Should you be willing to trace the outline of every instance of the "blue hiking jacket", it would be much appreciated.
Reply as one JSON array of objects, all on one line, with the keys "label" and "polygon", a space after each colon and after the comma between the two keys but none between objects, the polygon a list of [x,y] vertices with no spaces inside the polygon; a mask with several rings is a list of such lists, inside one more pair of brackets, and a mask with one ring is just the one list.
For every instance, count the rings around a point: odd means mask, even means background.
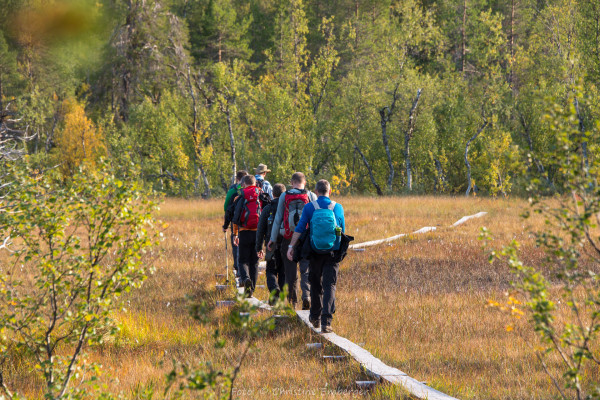
[{"label": "blue hiking jacket", "polygon": [[[303,233],[306,229],[307,224],[309,224],[315,209],[313,203],[309,203],[304,206],[302,212],[301,217],[294,231],[298,233]],[[333,210],[338,226],[342,227],[342,232],[345,232],[345,224],[344,211],[342,205],[336,202],[336,204]],[[318,196],[317,202],[321,208],[326,209],[331,203],[331,199],[326,196]]]}]

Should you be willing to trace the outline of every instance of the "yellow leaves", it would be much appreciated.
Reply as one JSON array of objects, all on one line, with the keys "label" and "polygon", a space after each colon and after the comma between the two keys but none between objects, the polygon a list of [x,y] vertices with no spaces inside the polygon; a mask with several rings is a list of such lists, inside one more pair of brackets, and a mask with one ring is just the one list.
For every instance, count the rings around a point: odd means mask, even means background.
[{"label": "yellow leaves", "polygon": [[500,303],[497,302],[497,301],[490,299],[488,299],[488,302],[487,307],[500,307]]},{"label": "yellow leaves", "polygon": [[67,176],[71,175],[80,164],[85,161],[93,164],[101,155],[105,154],[102,131],[86,116],[84,106],[75,99],[68,99],[63,102],[61,111],[63,116],[63,120],[57,134],[57,144],[63,175]]},{"label": "yellow leaves", "polygon": [[509,296],[508,304],[521,305],[522,303],[522,302],[518,300],[511,296]]},{"label": "yellow leaves", "polygon": [[511,310],[511,315],[517,319],[520,319],[524,314],[525,313],[521,310],[515,307],[512,307]]},{"label": "yellow leaves", "polygon": [[514,330],[514,327],[510,325],[506,325],[505,330],[508,332],[510,332]]},{"label": "yellow leaves", "polygon": [[[521,301],[512,296],[507,293],[504,294],[508,297],[508,301],[504,304],[492,299],[488,299],[486,307],[495,308],[499,309],[502,312],[507,314],[511,318],[519,320],[525,315],[524,311],[517,306],[522,305]],[[513,326],[507,326],[507,331],[513,331]]]},{"label": "yellow leaves", "polygon": [[350,182],[354,176],[350,173],[347,177],[345,173],[341,173],[338,175],[333,175],[330,180],[331,187],[332,191],[332,194],[337,195],[343,194],[350,186]]}]

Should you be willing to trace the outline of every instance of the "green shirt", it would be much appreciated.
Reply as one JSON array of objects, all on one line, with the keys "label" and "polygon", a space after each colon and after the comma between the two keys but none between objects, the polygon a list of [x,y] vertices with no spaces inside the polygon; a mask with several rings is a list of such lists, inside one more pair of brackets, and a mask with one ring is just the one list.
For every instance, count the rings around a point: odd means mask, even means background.
[{"label": "green shirt", "polygon": [[226,197],[224,205],[224,210],[225,212],[233,200],[234,198],[241,188],[241,185],[237,184],[239,185],[232,186],[228,191],[226,195]]}]

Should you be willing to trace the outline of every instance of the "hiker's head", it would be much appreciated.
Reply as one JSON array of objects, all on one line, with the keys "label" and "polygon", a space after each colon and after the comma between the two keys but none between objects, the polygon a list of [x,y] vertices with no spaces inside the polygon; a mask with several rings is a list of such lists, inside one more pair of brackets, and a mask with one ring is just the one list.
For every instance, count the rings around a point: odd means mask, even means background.
[{"label": "hiker's head", "polygon": [[304,189],[304,188],[306,184],[306,180],[305,175],[301,172],[295,172],[292,176],[291,180],[291,184],[293,188],[300,189]]},{"label": "hiker's head", "polygon": [[281,184],[282,183],[278,183],[273,186],[273,197],[276,198],[280,197],[282,193],[286,191],[285,185]]},{"label": "hiker's head", "polygon": [[265,177],[268,172],[271,172],[265,164],[259,164],[257,168],[255,168],[255,174],[258,175]]},{"label": "hiker's head", "polygon": [[242,182],[242,186],[244,187],[255,186],[256,184],[256,179],[254,176],[250,175],[247,175],[243,177]]},{"label": "hiker's head", "polygon": [[237,183],[241,183],[242,179],[246,176],[248,175],[247,171],[243,170],[241,170],[236,173],[236,181]]},{"label": "hiker's head", "polygon": [[316,186],[315,191],[318,196],[329,196],[331,191],[330,183],[326,180],[322,179],[317,182]]}]

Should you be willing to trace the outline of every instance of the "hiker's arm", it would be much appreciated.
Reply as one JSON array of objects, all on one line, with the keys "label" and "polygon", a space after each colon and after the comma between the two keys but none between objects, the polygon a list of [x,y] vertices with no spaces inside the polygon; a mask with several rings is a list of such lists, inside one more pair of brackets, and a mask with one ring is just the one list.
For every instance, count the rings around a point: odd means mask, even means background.
[{"label": "hiker's arm", "polygon": [[297,243],[300,237],[306,230],[309,222],[314,212],[314,206],[309,202],[304,208],[301,215],[300,219],[296,227],[292,237],[290,243],[287,254],[288,259],[293,262],[293,248]]},{"label": "hiker's arm", "polygon": [[295,246],[299,239],[301,235],[302,234],[298,232],[294,232],[294,233],[290,242],[290,243],[289,247],[292,248]]},{"label": "hiker's arm", "polygon": [[267,183],[267,187],[265,191],[269,196],[272,201],[273,199],[273,189],[272,185],[268,182]]},{"label": "hiker's arm", "polygon": [[266,228],[267,228],[268,215],[267,208],[264,208],[260,216],[257,228],[256,235],[256,243],[255,248],[257,253],[261,251],[263,246],[263,242],[265,241]]},{"label": "hiker's arm", "polygon": [[298,241],[301,235],[301,233],[295,231],[292,236],[290,244],[287,251],[287,258],[291,261],[293,261],[293,257],[294,247]]},{"label": "hiker's arm", "polygon": [[277,210],[270,235],[270,242],[274,244],[277,240],[283,218],[285,199],[285,193],[280,196],[279,201],[277,206]]}]

